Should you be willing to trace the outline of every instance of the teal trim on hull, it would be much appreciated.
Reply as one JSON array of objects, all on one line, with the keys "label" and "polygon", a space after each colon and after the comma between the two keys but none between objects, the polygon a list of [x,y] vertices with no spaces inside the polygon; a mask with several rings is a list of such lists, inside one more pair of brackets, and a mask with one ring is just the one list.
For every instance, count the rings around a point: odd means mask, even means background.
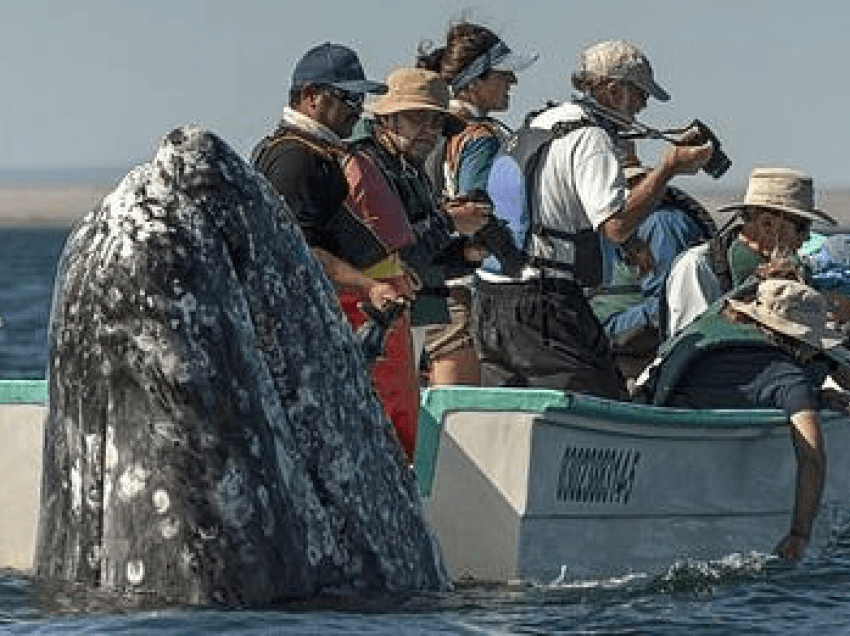
[{"label": "teal trim on hull", "polygon": [[689,428],[698,427],[712,429],[734,429],[744,427],[771,427],[787,424],[787,419],[783,411],[776,409],[711,409],[699,410],[656,406],[627,402],[617,402],[586,395],[573,395],[572,400],[565,410],[578,417],[613,420],[621,423],[662,427],[682,427]]},{"label": "teal trim on hull", "polygon": [[[563,412],[576,419],[609,420],[620,423],[664,427],[697,427],[717,429],[739,428],[743,426],[770,427],[785,424],[784,414],[777,410],[707,410],[697,411],[611,401],[595,397],[543,389],[483,388],[474,387],[448,387],[423,390],[421,398],[421,407],[414,465],[422,496],[430,496],[438,452],[442,424],[447,413],[456,411],[523,412],[529,413]],[[0,380],[0,404],[48,404],[48,384],[46,380]]]},{"label": "teal trim on hull", "polygon": [[48,399],[47,380],[40,380],[23,379],[19,380],[0,380],[0,404],[17,404],[21,403],[40,404],[46,404]]}]

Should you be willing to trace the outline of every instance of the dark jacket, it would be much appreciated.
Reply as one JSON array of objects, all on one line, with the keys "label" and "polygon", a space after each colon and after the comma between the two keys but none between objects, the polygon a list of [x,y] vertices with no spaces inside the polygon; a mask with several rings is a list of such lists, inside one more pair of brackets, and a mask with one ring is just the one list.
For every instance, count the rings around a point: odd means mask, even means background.
[{"label": "dark jacket", "polygon": [[348,187],[338,159],[343,148],[287,125],[281,125],[274,133],[261,141],[252,153],[252,161],[256,169],[267,178],[285,200],[296,217],[309,246],[322,248],[337,256],[341,255],[340,238],[328,229],[331,219],[339,212],[348,193]]},{"label": "dark jacket", "polygon": [[381,146],[371,135],[355,142],[351,148],[352,152],[362,152],[372,158],[402,203],[416,238],[415,243],[400,250],[402,260],[417,273],[423,284],[412,309],[411,318],[414,326],[449,322],[444,268],[436,263],[457,240],[452,234],[453,226],[451,219],[440,211],[428,178],[423,171],[401,157],[390,153]]}]

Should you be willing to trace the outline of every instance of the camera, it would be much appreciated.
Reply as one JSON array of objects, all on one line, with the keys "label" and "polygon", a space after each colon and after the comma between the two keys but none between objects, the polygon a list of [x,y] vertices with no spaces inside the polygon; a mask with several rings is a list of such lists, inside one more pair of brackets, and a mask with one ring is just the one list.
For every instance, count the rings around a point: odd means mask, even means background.
[{"label": "camera", "polygon": [[473,237],[474,241],[481,244],[499,261],[503,274],[514,277],[519,275],[527,260],[525,254],[516,246],[511,232],[506,221],[492,215],[483,227],[479,229]]},{"label": "camera", "polygon": [[695,140],[689,140],[690,143],[699,144],[703,144],[707,142],[711,142],[713,148],[713,152],[709,160],[702,169],[713,178],[717,179],[727,172],[731,165],[731,161],[721,148],[720,141],[707,125],[699,120],[694,120],[686,129],[696,129],[697,132]]},{"label": "camera", "polygon": [[[510,276],[518,276],[526,262],[526,256],[515,244],[513,235],[506,221],[491,214],[486,222],[472,237],[472,242],[483,246],[493,256],[499,261],[503,274]],[[454,198],[453,203],[466,203],[471,202],[484,204],[492,206],[492,202],[487,193],[476,188],[467,194]]]}]

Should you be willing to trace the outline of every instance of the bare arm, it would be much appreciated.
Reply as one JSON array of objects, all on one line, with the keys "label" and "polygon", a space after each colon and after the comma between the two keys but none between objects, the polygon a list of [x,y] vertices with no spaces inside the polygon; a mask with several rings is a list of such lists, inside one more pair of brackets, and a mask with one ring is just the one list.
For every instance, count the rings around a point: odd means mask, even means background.
[{"label": "bare arm", "polygon": [[670,180],[678,174],[694,174],[708,161],[712,153],[712,145],[708,143],[698,146],[670,146],[660,163],[652,170],[630,191],[622,212],[611,217],[600,225],[600,231],[610,240],[618,244],[624,243],[643,220],[656,206]]},{"label": "bare arm", "polygon": [[818,413],[812,410],[796,412],[791,418],[791,429],[797,460],[797,474],[794,511],[790,530],[774,551],[781,557],[787,559],[796,559],[802,556],[809,539],[822,494],[826,470],[826,453]]},{"label": "bare arm", "polygon": [[321,248],[314,247],[312,249],[329,279],[339,289],[345,289],[355,291],[369,297],[370,301],[375,307],[380,308],[389,302],[398,300],[403,297],[412,298],[413,294],[412,288],[398,290],[391,285],[368,277],[345,261]]}]

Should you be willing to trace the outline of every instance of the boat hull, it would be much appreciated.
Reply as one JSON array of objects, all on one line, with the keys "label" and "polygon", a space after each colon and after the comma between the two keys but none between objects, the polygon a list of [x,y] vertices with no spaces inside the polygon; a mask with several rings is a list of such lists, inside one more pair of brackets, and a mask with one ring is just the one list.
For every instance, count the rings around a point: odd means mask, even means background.
[{"label": "boat hull", "polygon": [[[452,578],[491,581],[533,580],[544,582],[663,572],[685,559],[712,560],[736,553],[769,553],[788,529],[792,510],[796,465],[787,423],[779,411],[692,411],[641,406],[551,391],[504,389],[447,388],[424,391],[415,467],[429,518]],[[37,530],[43,431],[47,393],[44,381],[1,381],[0,386],[0,522],[0,567],[31,571]],[[827,548],[850,523],[850,457],[843,451],[850,447],[850,420],[844,415],[823,413],[828,462],[827,481],[810,551]]]},{"label": "boat hull", "polygon": [[[544,582],[663,572],[678,561],[717,559],[735,553],[770,553],[789,528],[793,505],[796,464],[788,425],[779,411],[693,411],[642,406],[556,392],[501,389],[442,389],[425,392],[417,468],[429,515],[453,579],[471,578],[490,581],[533,580]],[[850,446],[850,419],[833,413],[823,413],[829,474],[810,550],[825,547],[846,524],[850,502],[850,464],[843,451]]]},{"label": "boat hull", "polygon": [[0,440],[4,440],[0,447],[0,568],[28,571],[32,569],[39,511],[44,421],[46,414],[46,383],[42,381],[0,381]]}]

